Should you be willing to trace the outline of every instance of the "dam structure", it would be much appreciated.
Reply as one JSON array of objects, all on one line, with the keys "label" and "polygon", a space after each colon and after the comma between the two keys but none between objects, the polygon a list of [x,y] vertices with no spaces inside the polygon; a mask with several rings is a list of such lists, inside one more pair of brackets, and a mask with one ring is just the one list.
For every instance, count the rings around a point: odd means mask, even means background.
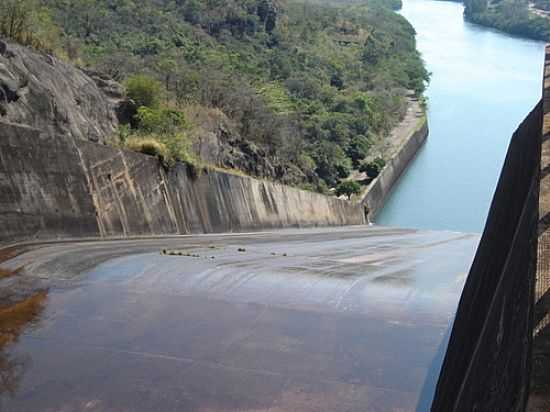
[{"label": "dam structure", "polygon": [[368,411],[525,411],[528,405],[545,405],[544,390],[532,394],[531,387],[544,388],[544,365],[548,365],[547,341],[550,278],[548,264],[550,129],[550,52],[547,48],[543,97],[513,136],[483,235],[367,226],[363,205],[251,178],[211,170],[200,173],[182,164],[167,171],[155,158],[89,142],[67,139],[19,124],[0,123],[0,410],[5,411],[77,410],[100,411]]}]

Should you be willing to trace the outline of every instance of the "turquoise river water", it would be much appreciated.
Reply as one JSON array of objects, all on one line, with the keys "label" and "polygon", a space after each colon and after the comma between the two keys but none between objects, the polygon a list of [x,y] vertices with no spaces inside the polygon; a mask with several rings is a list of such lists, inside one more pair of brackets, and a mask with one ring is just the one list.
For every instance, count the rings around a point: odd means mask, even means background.
[{"label": "turquoise river water", "polygon": [[428,90],[430,135],[426,144],[397,184],[377,220],[377,224],[424,229],[437,229],[467,232],[481,232],[483,227],[512,133],[541,97],[544,43],[519,38],[463,21],[463,5],[458,3],[432,0],[405,0],[401,14],[416,28],[418,45],[432,77]]}]

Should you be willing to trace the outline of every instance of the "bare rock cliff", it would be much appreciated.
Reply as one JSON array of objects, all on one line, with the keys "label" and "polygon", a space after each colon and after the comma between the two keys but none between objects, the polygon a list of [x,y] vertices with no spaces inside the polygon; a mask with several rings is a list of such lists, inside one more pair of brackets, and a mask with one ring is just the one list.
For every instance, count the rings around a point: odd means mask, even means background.
[{"label": "bare rock cliff", "polygon": [[0,39],[0,121],[31,126],[51,135],[69,136],[81,140],[103,143],[115,130],[118,125],[116,110],[123,98],[122,88],[116,82],[103,78],[94,73],[87,73],[50,55],[40,53],[25,47]]}]

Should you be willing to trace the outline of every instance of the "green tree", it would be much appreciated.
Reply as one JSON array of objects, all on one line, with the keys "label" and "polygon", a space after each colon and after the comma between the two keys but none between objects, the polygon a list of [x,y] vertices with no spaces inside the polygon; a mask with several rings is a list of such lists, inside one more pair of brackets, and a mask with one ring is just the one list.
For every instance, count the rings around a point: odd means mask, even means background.
[{"label": "green tree", "polygon": [[365,44],[363,52],[363,58],[365,62],[374,65],[378,64],[381,60],[389,55],[389,51],[390,45],[388,40],[383,32],[373,31],[368,38]]},{"label": "green tree", "polygon": [[130,130],[123,128],[119,130],[120,143],[129,149],[147,154],[158,156],[161,161],[168,166],[172,165],[177,161],[182,161],[188,163],[195,163],[195,159],[191,153],[191,141],[187,134],[188,125],[183,112],[164,107],[152,108],[141,105],[136,116],[136,125],[134,129]]},{"label": "green tree", "polygon": [[341,182],[336,188],[336,195],[339,197],[343,195],[347,196],[349,200],[354,195],[359,194],[361,190],[361,187],[359,183],[355,181],[349,180],[347,181]]},{"label": "green tree", "polygon": [[337,184],[339,179],[345,178],[350,174],[352,165],[350,160],[339,146],[329,141],[323,141],[316,149],[312,156],[317,165],[316,172],[329,186],[333,187]]},{"label": "green tree", "polygon": [[127,96],[135,102],[138,107],[146,106],[144,107],[154,108],[158,107],[160,101],[162,86],[156,79],[146,75],[136,75],[127,79],[126,84],[125,82]]},{"label": "green tree", "polygon": [[464,1],[465,7],[465,14],[468,15],[485,12],[487,8],[487,0],[466,0]]},{"label": "green tree", "polygon": [[187,0],[183,8],[183,12],[184,18],[188,21],[193,24],[197,24],[200,22],[201,12],[203,12],[203,7],[200,0]]},{"label": "green tree", "polygon": [[169,134],[174,133],[186,127],[187,124],[183,113],[179,111],[165,108],[151,108],[143,106],[138,109],[137,117],[139,130],[140,129],[150,133]]},{"label": "green tree", "polygon": [[360,163],[368,154],[371,144],[367,137],[360,135],[352,137],[350,145],[347,152],[353,163],[354,167],[359,167]]},{"label": "green tree", "polygon": [[381,158],[379,157],[370,162],[362,165],[360,169],[360,171],[366,173],[368,177],[373,179],[377,177],[386,165],[385,161]]}]

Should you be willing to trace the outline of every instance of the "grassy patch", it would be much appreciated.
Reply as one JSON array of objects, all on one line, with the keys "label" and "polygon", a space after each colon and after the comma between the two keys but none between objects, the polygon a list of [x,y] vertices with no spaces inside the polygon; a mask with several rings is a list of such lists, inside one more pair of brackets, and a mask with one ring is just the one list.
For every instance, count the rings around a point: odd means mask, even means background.
[{"label": "grassy patch", "polygon": [[267,103],[268,107],[278,114],[288,114],[296,111],[296,107],[290,96],[287,88],[280,83],[276,82],[272,82],[260,85],[257,90],[260,95],[263,96]]},{"label": "grassy patch", "polygon": [[238,169],[230,168],[226,168],[213,165],[207,165],[208,169],[218,172],[243,177],[251,177],[244,172]]},{"label": "grassy patch", "polygon": [[126,147],[130,150],[134,151],[148,155],[158,157],[161,161],[166,160],[169,158],[167,146],[162,143],[151,137],[146,137],[140,138],[136,137],[131,139],[126,143]]}]

